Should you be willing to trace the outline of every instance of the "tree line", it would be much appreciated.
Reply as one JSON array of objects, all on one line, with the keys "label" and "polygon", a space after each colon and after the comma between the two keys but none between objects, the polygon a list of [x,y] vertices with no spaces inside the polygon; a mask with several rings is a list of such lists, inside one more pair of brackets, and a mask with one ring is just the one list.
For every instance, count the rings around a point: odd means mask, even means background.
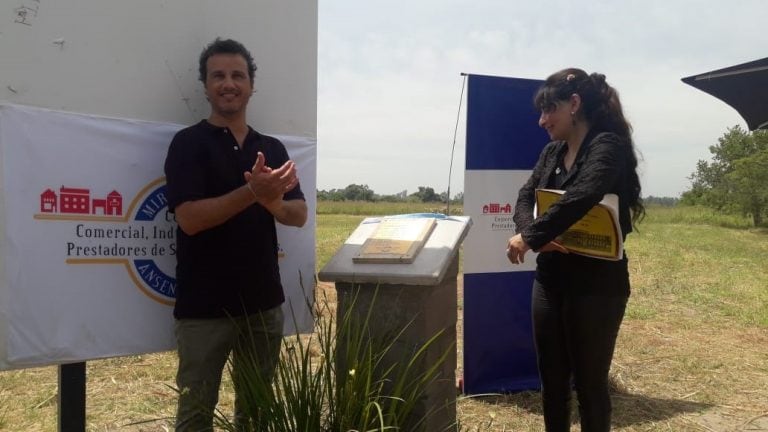
[{"label": "tree line", "polygon": [[689,178],[691,182],[691,189],[682,194],[680,203],[686,205],[703,205],[723,212],[736,213],[751,217],[755,226],[760,226],[768,215],[768,131],[762,130],[748,132],[738,126],[731,128],[719,139],[717,144],[709,147],[712,157],[711,161],[699,160],[694,171]]},{"label": "tree line", "polygon": [[[383,195],[376,194],[368,185],[360,184],[351,184],[342,189],[317,190],[317,200],[336,201],[400,202],[421,202],[425,203],[436,202],[447,203],[448,192],[436,193],[433,187],[419,186],[416,192],[409,194],[405,190],[397,194]],[[451,204],[463,204],[463,191],[451,197]]]},{"label": "tree line", "polygon": [[[377,194],[366,185],[358,184],[351,184],[342,189],[317,190],[317,199],[325,201],[355,201],[380,202],[446,202],[447,192],[436,193],[432,187],[420,186],[416,192],[409,194],[405,190],[397,194],[383,195]],[[680,199],[671,197],[661,197],[650,196],[643,198],[645,204],[656,205],[670,207],[677,205]],[[463,204],[463,191],[454,195],[451,201],[452,204]]]}]

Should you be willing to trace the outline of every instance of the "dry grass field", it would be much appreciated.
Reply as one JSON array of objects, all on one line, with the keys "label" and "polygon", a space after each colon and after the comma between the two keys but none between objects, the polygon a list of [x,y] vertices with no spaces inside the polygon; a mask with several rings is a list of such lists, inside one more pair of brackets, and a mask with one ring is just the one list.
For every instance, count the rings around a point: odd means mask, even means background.
[{"label": "dry grass field", "polygon": [[[699,209],[652,209],[638,232],[631,235],[626,246],[631,259],[633,292],[620,334],[612,371],[614,411],[613,428],[617,431],[768,431],[768,269],[768,230],[749,228],[742,218],[721,217]],[[174,353],[162,353],[87,362],[87,431],[170,431],[176,401],[173,385],[176,363]],[[0,372],[0,431],[55,431],[57,426],[57,368],[40,368]],[[458,416],[463,431],[543,431],[538,392],[480,397],[459,397]],[[378,210],[318,214],[318,263],[323,265],[364,216]],[[232,385],[226,381],[221,393],[221,410],[232,412]],[[318,284],[318,298],[324,295],[332,301],[335,294],[333,285]],[[459,332],[461,336],[462,306],[458,307]],[[459,336],[459,375],[461,371],[461,340]],[[461,306],[462,291],[460,276],[458,294]],[[393,213],[381,207],[378,214]],[[571,430],[578,431],[577,418]]]}]

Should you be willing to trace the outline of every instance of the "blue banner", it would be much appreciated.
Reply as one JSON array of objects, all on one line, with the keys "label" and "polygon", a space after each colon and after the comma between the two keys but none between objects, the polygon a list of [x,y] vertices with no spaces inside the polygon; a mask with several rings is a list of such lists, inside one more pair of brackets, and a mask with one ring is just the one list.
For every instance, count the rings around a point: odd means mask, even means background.
[{"label": "blue banner", "polygon": [[538,126],[539,112],[533,107],[533,97],[543,81],[537,80],[470,75],[468,82],[466,156],[466,170],[531,170],[537,161],[540,151],[548,140],[547,134]]},{"label": "blue banner", "polygon": [[536,255],[528,255],[525,266],[515,266],[508,262],[505,255],[506,241],[515,234],[512,218],[518,191],[528,177],[548,139],[546,132],[538,126],[539,113],[533,106],[533,96],[543,81],[523,79],[470,75],[468,83],[465,189],[465,213],[473,218],[473,226],[464,244],[464,378],[464,393],[471,394],[520,391],[540,388],[532,335],[530,307]]}]

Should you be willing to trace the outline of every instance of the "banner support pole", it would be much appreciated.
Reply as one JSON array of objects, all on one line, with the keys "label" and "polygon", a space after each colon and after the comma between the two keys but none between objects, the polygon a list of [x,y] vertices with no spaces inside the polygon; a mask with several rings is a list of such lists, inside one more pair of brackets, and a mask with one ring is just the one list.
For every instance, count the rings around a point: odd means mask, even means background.
[{"label": "banner support pole", "polygon": [[59,365],[58,371],[59,379],[58,404],[58,432],[85,432],[86,394],[86,362],[78,362],[80,363],[65,364]]}]

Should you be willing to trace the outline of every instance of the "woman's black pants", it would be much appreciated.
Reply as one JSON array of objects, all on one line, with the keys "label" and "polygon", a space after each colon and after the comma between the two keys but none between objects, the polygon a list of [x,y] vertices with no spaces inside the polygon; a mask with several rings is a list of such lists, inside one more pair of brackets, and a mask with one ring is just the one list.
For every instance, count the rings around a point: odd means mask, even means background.
[{"label": "woman's black pants", "polygon": [[610,431],[611,405],[608,387],[608,377],[616,340],[627,302],[628,296],[592,295],[571,295],[567,286],[547,287],[536,281],[533,288],[532,301],[533,330],[542,387],[542,398],[546,432],[561,432],[570,430],[570,406],[572,383],[577,393],[582,432]]}]

